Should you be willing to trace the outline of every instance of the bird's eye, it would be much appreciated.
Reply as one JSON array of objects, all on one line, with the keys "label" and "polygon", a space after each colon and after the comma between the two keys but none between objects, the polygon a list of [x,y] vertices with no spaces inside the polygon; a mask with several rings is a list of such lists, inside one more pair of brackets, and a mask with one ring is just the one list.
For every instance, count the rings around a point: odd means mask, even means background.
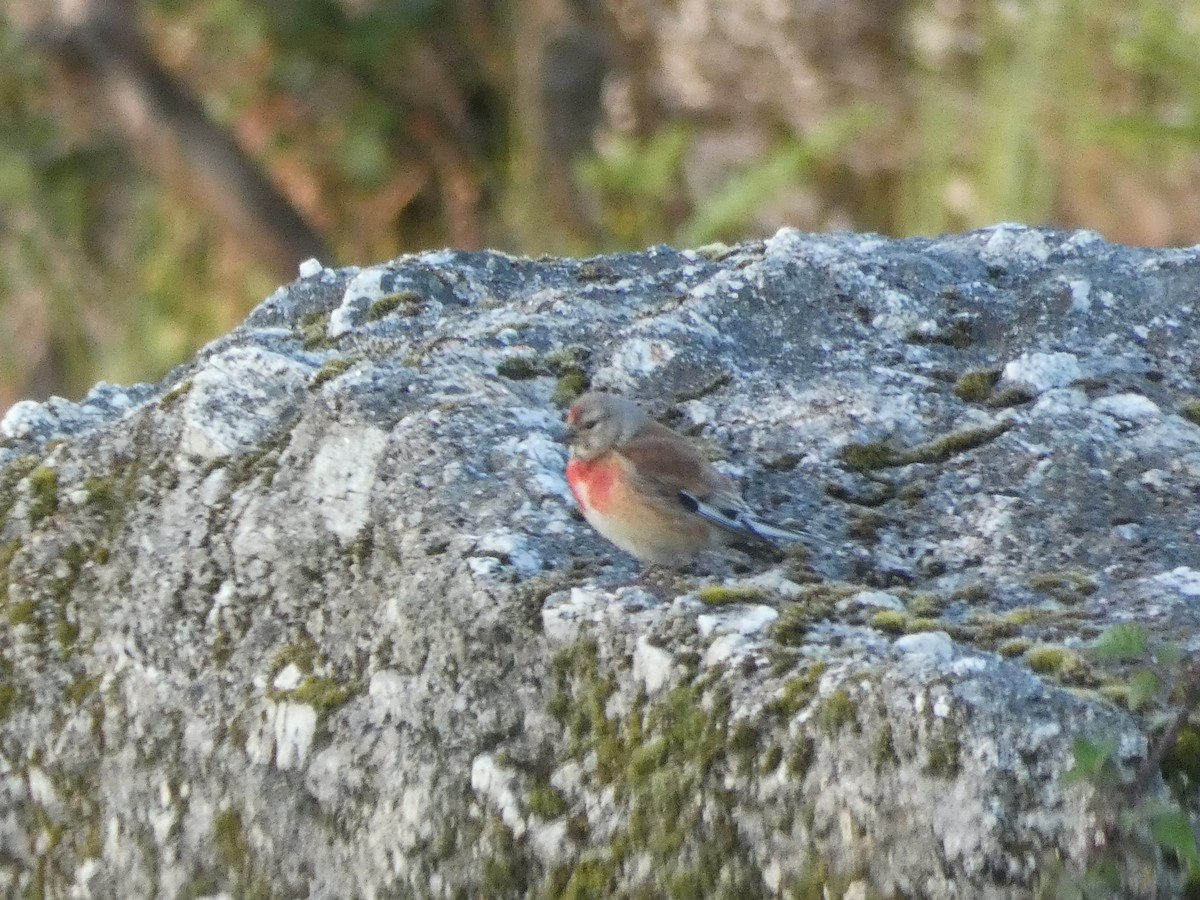
[{"label": "bird's eye", "polygon": [[589,420],[591,421],[582,422],[580,426],[582,430],[590,430],[597,424],[597,420]]}]

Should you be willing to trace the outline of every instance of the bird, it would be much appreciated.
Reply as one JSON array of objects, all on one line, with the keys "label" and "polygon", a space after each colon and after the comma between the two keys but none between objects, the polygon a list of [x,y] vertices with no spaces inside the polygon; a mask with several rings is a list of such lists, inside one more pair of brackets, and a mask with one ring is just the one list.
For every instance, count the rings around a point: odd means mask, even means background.
[{"label": "bird", "polygon": [[608,541],[646,564],[678,567],[705,550],[740,541],[768,548],[801,540],[805,535],[764,522],[745,502],[731,479],[714,468],[688,439],[651,418],[638,403],[617,394],[595,391],[580,395],[567,410],[561,439],[570,447],[565,477],[586,521]]}]

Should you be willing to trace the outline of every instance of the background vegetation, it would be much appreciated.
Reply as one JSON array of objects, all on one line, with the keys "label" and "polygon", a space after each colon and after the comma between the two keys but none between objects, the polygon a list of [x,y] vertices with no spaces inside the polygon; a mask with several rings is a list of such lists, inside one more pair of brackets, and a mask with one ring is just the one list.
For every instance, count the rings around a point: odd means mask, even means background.
[{"label": "background vegetation", "polygon": [[231,327],[309,254],[330,263],[367,264],[431,246],[493,247],[514,252],[587,254],[660,242],[687,245],[764,235],[785,223],[808,229],[855,228],[900,235],[961,230],[1001,220],[1096,228],[1111,239],[1154,245],[1200,242],[1200,4],[1189,0],[850,0],[839,3],[742,1],[680,4],[657,0],[121,0],[5,0],[0,27],[0,411],[21,396],[81,395],[95,380],[154,380],[205,340]]}]

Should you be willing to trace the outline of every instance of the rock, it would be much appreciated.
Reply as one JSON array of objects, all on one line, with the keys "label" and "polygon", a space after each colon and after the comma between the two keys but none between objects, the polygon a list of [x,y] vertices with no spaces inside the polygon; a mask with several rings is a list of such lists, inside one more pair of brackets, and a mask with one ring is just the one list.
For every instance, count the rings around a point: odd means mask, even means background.
[{"label": "rock", "polygon": [[[1064,780],[1077,739],[1106,740],[1126,776],[1147,751],[1147,724],[1109,702],[1127,673],[1090,657],[1086,644],[1112,624],[1138,622],[1152,641],[1195,644],[1200,427],[1196,423],[1200,250],[1135,250],[1077,234],[1008,226],[933,240],[782,231],[768,240],[696,253],[660,248],[596,260],[524,260],[493,253],[428,253],[357,271],[316,265],[157,386],[101,387],[80,403],[17,404],[0,424],[0,795],[0,893],[60,896],[816,896],[1027,897],[1055,864],[1082,873],[1114,813],[1097,784]],[[578,520],[563,478],[557,406],[584,382],[630,393],[727,463],[752,504],[813,535],[810,548],[764,564],[729,550],[646,589],[633,564]],[[1170,896],[1179,880],[1151,849],[1154,876],[1127,896]]]}]

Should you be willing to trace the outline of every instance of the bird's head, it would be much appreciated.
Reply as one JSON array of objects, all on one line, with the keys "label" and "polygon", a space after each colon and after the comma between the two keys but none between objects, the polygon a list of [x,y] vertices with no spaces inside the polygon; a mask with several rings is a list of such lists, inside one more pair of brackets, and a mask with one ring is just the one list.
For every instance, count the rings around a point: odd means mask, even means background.
[{"label": "bird's head", "polygon": [[566,414],[563,440],[570,447],[573,456],[585,460],[592,459],[627,442],[647,423],[648,415],[634,402],[612,394],[597,392],[590,392],[580,396],[571,406]]}]

